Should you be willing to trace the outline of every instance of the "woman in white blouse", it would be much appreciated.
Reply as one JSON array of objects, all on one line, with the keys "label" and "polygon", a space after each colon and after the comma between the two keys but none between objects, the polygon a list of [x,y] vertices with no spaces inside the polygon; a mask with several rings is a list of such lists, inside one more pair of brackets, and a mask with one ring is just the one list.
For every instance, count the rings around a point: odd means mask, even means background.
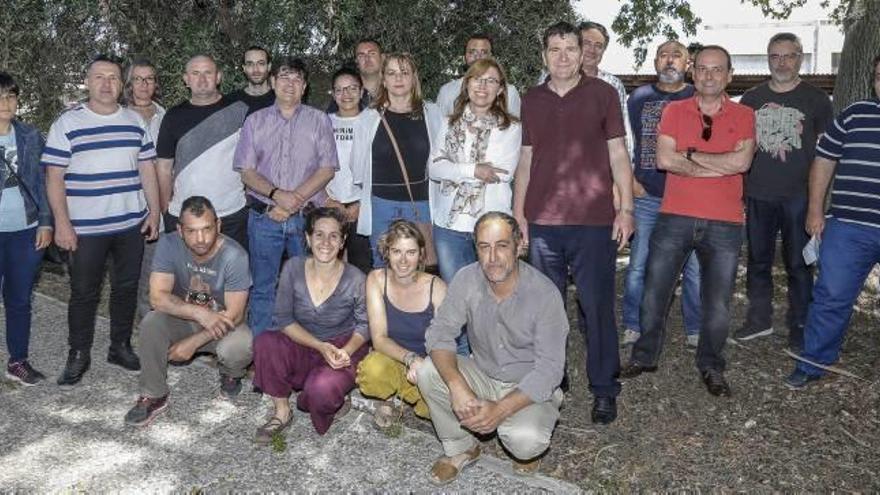
[{"label": "woman in white blouse", "polygon": [[438,182],[432,202],[433,234],[442,279],[448,283],[461,267],[477,261],[472,228],[479,217],[490,210],[511,213],[512,190],[511,185],[521,148],[521,127],[518,119],[508,112],[505,90],[507,82],[503,69],[494,59],[482,59],[471,65],[464,77],[461,92],[456,101],[454,110],[434,141],[429,167],[430,179]]}]

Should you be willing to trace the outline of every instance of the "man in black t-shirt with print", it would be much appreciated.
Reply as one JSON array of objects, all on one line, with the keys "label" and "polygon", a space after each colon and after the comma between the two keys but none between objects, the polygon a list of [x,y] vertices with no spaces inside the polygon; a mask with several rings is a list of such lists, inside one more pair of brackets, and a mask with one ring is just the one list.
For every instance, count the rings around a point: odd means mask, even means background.
[{"label": "man in black t-shirt with print", "polygon": [[242,101],[249,106],[248,115],[258,110],[271,106],[275,100],[275,93],[269,82],[269,76],[272,66],[270,53],[261,46],[253,45],[244,52],[242,69],[247,79],[247,86],[226,96],[230,101]]},{"label": "man in black t-shirt with print", "polygon": [[783,256],[788,279],[788,308],[786,322],[789,329],[788,346],[797,352],[803,345],[803,332],[812,290],[813,276],[802,255],[802,250],[809,240],[805,227],[807,207],[807,189],[810,164],[814,156],[816,141],[833,117],[833,110],[828,96],[816,87],[800,80],[799,72],[803,56],[801,41],[793,33],[778,33],[771,38],[768,45],[768,63],[772,79],[746,92],[740,102],[756,110],[757,149],[746,183],[748,255],[747,278],[747,291],[749,306],[745,323],[735,334],[735,339],[745,341],[773,333],[773,291],[772,268],[774,260],[777,234],[781,231]]}]

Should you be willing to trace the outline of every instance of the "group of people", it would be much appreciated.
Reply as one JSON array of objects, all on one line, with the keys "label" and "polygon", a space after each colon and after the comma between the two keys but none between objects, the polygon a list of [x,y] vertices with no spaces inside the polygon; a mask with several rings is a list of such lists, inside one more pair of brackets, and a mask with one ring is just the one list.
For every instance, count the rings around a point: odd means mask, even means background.
[{"label": "group of people", "polygon": [[[145,426],[169,406],[167,367],[205,352],[217,355],[221,396],[233,399],[252,365],[254,388],[272,399],[272,417],[255,432],[254,441],[267,444],[293,420],[290,396],[322,435],[350,406],[349,392],[356,387],[377,401],[375,424],[384,429],[399,420],[402,402],[432,421],[445,452],[428,474],[435,483],[448,483],[481,454],[476,435],[496,432],[518,470],[532,471],[550,442],[562,400],[569,325],[564,303],[569,276],[576,287],[578,323],[585,335],[593,423],[613,423],[622,379],[657,370],[673,289],[681,277],[686,343],[696,349],[696,366],[709,393],[729,396],[723,352],[730,328],[730,305],[743,235],[748,241],[748,319],[732,336],[743,341],[773,333],[771,269],[779,231],[788,279],[788,340],[802,358],[785,383],[802,389],[836,361],[855,299],[872,266],[880,260],[880,167],[880,101],[858,101],[835,118],[827,95],[798,77],[803,51],[797,35],[779,32],[767,44],[771,78],[734,103],[724,92],[732,77],[731,55],[720,45],[705,46],[692,56],[678,40],[661,43],[654,59],[658,80],[627,95],[619,79],[598,67],[611,38],[603,25],[557,23],[544,31],[542,52],[547,74],[521,97],[492,53],[492,38],[477,33],[464,46],[465,74],[440,88],[436,104],[423,97],[416,60],[408,53],[385,53],[377,40],[364,39],[355,46],[356,68],[343,67],[332,75],[331,104],[326,112],[304,104],[310,74],[303,60],[250,47],[242,59],[248,86],[227,96],[219,92],[222,73],[210,55],[192,56],[182,74],[191,98],[167,110],[160,106],[156,67],[146,60],[133,60],[125,70],[113,59],[98,56],[86,69],[87,99],[60,114],[46,137],[15,118],[20,88],[8,73],[0,73],[0,269],[6,313],[7,376],[29,386],[46,378],[28,360],[32,289],[43,251],[52,241],[69,256],[69,356],[57,384],[69,388],[80,382],[90,366],[100,286],[110,259],[110,363],[139,374],[139,396],[124,422]],[[616,255],[632,238],[623,303],[623,339],[614,323]],[[822,238],[818,281],[801,253],[811,237]],[[137,354],[130,343],[137,311],[140,315]],[[874,62],[874,88],[880,98],[880,56]],[[624,367],[619,361],[620,340],[632,353]],[[825,195],[831,188],[831,206],[826,220]],[[426,268],[437,263],[439,278]]]}]

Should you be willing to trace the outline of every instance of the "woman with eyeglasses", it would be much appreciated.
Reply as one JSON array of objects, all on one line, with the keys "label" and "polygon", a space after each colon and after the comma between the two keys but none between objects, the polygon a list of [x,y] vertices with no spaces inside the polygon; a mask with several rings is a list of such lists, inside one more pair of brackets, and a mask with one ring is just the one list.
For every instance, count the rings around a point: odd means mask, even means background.
[{"label": "woman with eyeglasses", "polygon": [[[432,206],[433,232],[441,276],[448,284],[460,268],[477,260],[472,231],[477,220],[485,212],[494,211],[511,212],[512,192],[511,183],[518,160],[521,143],[521,127],[519,121],[508,112],[506,92],[507,82],[502,68],[494,59],[482,59],[473,63],[464,76],[461,92],[456,100],[453,112],[445,122],[435,141],[429,167],[430,178],[439,182],[438,193],[434,196]],[[467,355],[467,340],[463,337],[459,342],[459,352]]]},{"label": "woman with eyeglasses", "polygon": [[332,124],[340,168],[326,188],[328,199],[325,204],[339,209],[344,215],[348,223],[347,227],[349,234],[346,240],[345,248],[347,261],[360,269],[366,274],[372,268],[372,256],[368,237],[356,233],[360,202],[361,188],[353,182],[351,167],[351,153],[355,122],[361,112],[360,104],[363,87],[362,80],[358,72],[351,68],[343,67],[335,72],[331,78],[332,86],[330,92],[335,104],[336,111],[329,114]]},{"label": "woman with eyeglasses", "polygon": [[[125,106],[133,110],[143,118],[154,143],[157,139],[162,120],[166,112],[165,108],[156,101],[161,97],[156,68],[149,60],[141,58],[132,61],[125,72],[125,83],[123,91],[123,102]],[[157,242],[148,242],[145,246],[138,291],[138,314],[141,319],[152,309],[149,301],[149,280],[152,262]],[[164,227],[159,227],[160,235],[164,235]]]},{"label": "woman with eyeglasses", "polygon": [[352,169],[355,183],[361,186],[360,207],[358,222],[358,233],[370,236],[374,267],[385,266],[377,248],[379,237],[395,219],[402,218],[418,224],[430,225],[431,215],[429,203],[433,186],[428,176],[428,161],[433,141],[442,124],[442,113],[437,105],[423,100],[417,65],[412,56],[405,53],[391,53],[384,58],[382,70],[382,83],[377,96],[370,108],[362,113],[355,124],[352,157]]},{"label": "woman with eyeglasses", "polygon": [[0,282],[5,310],[6,342],[9,355],[5,377],[27,386],[35,385],[46,377],[31,366],[28,359],[32,312],[31,297],[44,249],[51,243],[53,223],[46,195],[44,171],[39,160],[45,144],[39,130],[16,119],[20,90],[12,75],[0,71]]}]

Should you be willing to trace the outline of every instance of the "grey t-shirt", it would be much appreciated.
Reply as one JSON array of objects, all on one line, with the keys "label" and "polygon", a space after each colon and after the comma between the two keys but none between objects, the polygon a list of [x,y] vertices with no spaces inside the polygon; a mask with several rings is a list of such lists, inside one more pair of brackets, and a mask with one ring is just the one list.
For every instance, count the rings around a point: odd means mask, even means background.
[{"label": "grey t-shirt", "polygon": [[833,118],[833,109],[829,98],[822,90],[802,81],[795,89],[784,93],[777,93],[771,90],[768,83],[761,84],[744,94],[740,102],[755,110],[756,122],[756,153],[746,180],[746,196],[757,199],[768,200],[806,196],[809,168],[815,154],[815,147],[818,138]]},{"label": "grey t-shirt", "polygon": [[224,292],[247,291],[252,284],[249,269],[247,252],[231,238],[220,234],[222,244],[216,254],[206,262],[200,263],[195,260],[178,232],[161,236],[153,259],[152,271],[173,274],[175,281],[172,293],[188,302],[214,307],[225,308]]}]

